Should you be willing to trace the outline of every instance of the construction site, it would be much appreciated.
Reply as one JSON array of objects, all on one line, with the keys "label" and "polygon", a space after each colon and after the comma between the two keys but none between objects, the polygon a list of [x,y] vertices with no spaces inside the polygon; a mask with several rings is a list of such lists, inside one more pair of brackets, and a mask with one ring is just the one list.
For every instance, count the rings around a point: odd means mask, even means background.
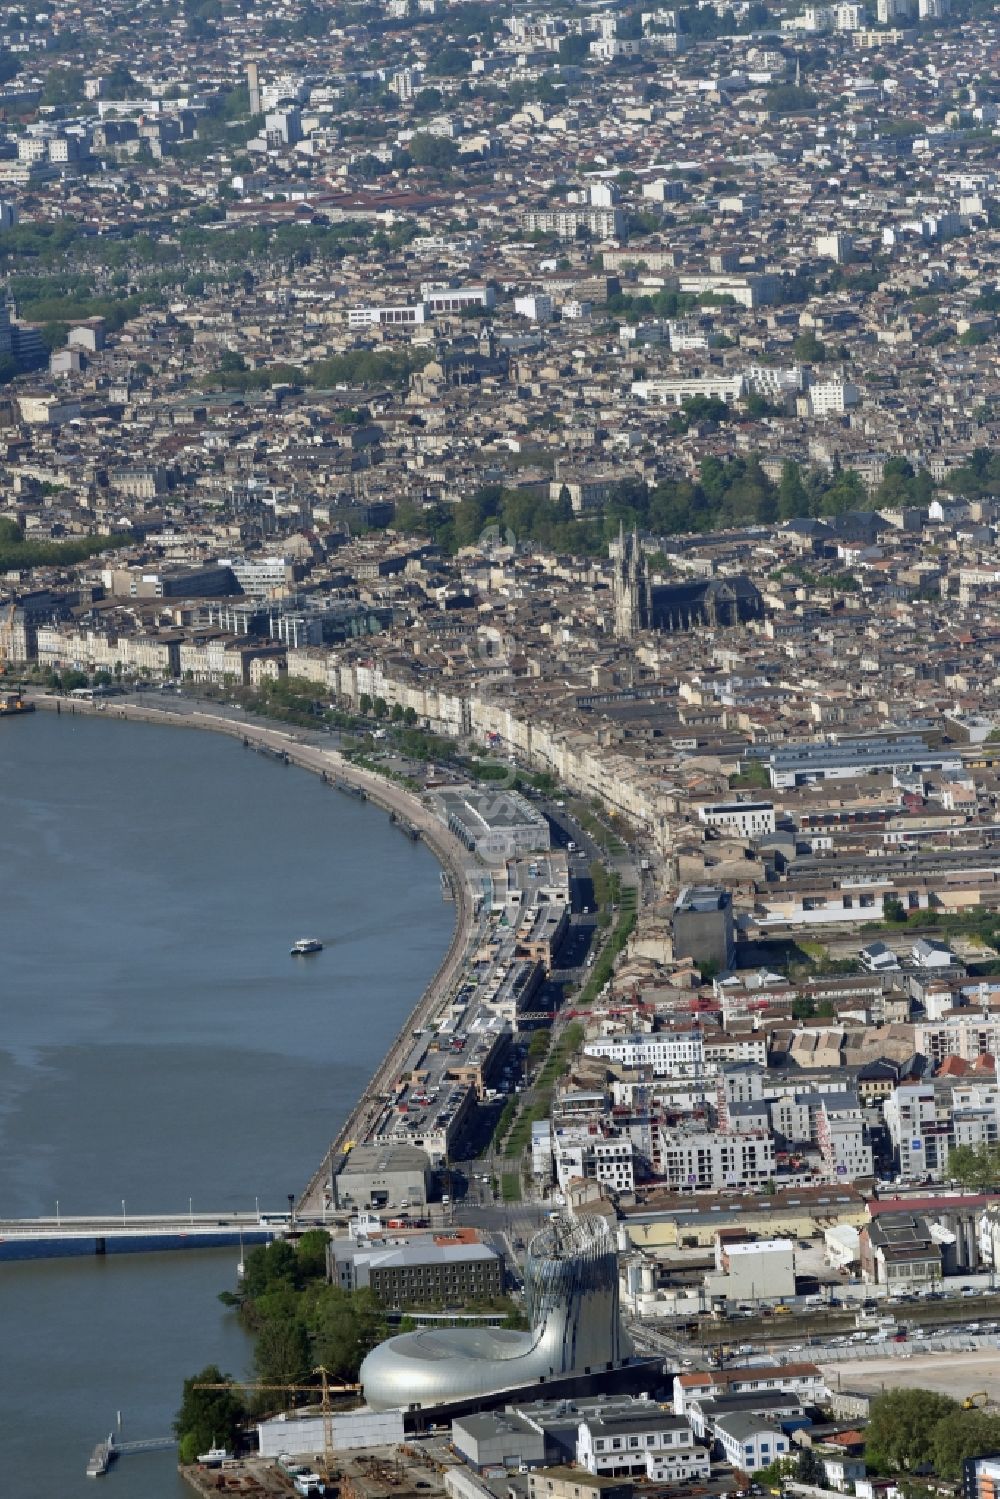
[{"label": "construction site", "polygon": [[218,1469],[199,1464],[180,1469],[191,1490],[205,1499],[216,1499],[219,1494],[244,1495],[254,1499],[283,1499],[308,1493],[335,1495],[342,1499],[437,1499],[445,1494],[444,1475],[447,1466],[416,1446],[399,1445],[338,1455],[338,1463],[327,1468],[317,1453],[315,1466],[323,1468],[323,1477],[305,1463],[293,1461],[290,1457],[267,1459],[256,1456],[226,1460]]}]

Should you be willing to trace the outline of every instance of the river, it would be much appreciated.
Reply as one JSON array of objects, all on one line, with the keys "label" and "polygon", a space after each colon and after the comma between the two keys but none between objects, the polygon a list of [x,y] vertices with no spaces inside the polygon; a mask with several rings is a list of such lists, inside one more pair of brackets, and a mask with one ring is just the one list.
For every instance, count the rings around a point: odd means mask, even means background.
[{"label": "river", "polygon": [[[4,874],[0,913],[0,1216],[135,1211],[287,1210],[287,1194],[300,1191],[444,954],[455,913],[441,899],[436,863],[425,847],[405,839],[380,812],[210,733],[41,713],[0,722],[0,841]],[[248,1371],[248,1344],[215,1293],[234,1284],[236,1252],[216,1251],[0,1266],[0,1416],[6,1437],[0,1491],[16,1499],[46,1492],[93,1496],[85,1459],[122,1410],[126,1437],[167,1435],[184,1378],[212,1360],[237,1376]],[[175,1499],[186,1493],[168,1453],[123,1458],[106,1481],[114,1499]],[[328,944],[315,958],[291,959],[288,946],[305,934]]]}]

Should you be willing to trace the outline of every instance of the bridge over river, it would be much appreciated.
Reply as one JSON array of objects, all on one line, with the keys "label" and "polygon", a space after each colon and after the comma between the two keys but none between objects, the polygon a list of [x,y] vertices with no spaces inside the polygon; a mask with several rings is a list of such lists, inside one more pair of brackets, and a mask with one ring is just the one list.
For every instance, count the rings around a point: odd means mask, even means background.
[{"label": "bridge over river", "polygon": [[287,1214],[264,1215],[257,1212],[194,1213],[167,1215],[129,1215],[124,1211],[114,1216],[92,1215],[0,1220],[0,1262],[218,1247],[267,1243],[291,1229],[313,1225],[297,1217],[292,1225]]}]

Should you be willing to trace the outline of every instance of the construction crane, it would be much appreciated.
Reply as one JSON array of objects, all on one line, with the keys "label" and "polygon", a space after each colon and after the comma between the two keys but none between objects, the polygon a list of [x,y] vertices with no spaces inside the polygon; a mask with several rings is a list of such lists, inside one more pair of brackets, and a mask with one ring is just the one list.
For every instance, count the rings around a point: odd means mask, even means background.
[{"label": "construction crane", "polygon": [[962,1401],[962,1410],[968,1411],[985,1407],[991,1403],[991,1398],[986,1391],[972,1393]]},{"label": "construction crane", "polygon": [[[324,1463],[327,1471],[325,1477],[329,1480],[333,1454],[332,1415],[330,1396],[334,1394],[359,1393],[363,1387],[359,1384],[331,1384],[328,1370],[323,1366],[318,1366],[312,1372],[320,1377],[321,1412],[323,1419],[323,1435]],[[255,1382],[225,1381],[213,1383],[195,1383],[193,1389],[218,1390],[237,1389],[248,1393],[280,1392],[317,1394],[316,1385]]]}]

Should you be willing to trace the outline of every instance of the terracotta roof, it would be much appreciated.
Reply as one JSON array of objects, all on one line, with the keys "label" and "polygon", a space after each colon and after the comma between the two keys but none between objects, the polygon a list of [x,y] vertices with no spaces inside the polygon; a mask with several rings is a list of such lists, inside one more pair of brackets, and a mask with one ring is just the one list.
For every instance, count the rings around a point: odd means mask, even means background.
[{"label": "terracotta roof", "polygon": [[819,1376],[819,1368],[813,1363],[789,1363],[783,1365],[764,1367],[746,1367],[715,1371],[684,1374],[678,1376],[683,1389],[707,1388],[744,1382],[750,1380],[756,1381],[781,1378]]}]

